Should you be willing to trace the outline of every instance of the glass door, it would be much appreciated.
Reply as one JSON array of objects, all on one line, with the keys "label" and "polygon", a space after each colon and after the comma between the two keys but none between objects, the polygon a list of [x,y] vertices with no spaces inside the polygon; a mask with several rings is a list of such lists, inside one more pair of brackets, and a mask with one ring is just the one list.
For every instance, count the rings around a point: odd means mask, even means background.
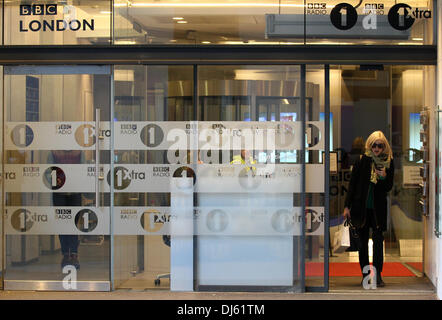
[{"label": "glass door", "polygon": [[290,163],[281,163],[275,160],[275,153],[303,151],[302,117],[293,117],[287,121],[273,115],[281,110],[270,109],[285,99],[290,106],[287,112],[301,112],[305,108],[299,103],[302,84],[302,66],[252,66],[223,65],[223,66],[198,66],[198,116],[200,132],[208,132],[198,142],[197,182],[195,186],[198,219],[195,225],[195,281],[197,291],[287,291],[300,292],[304,290],[303,257],[304,233],[303,204],[301,200],[305,177],[302,159],[298,158]]},{"label": "glass door", "polygon": [[4,198],[5,263],[4,290],[61,290],[110,291],[110,196],[111,188],[105,177],[110,168],[110,120],[111,72],[108,66],[16,66],[4,68]]}]

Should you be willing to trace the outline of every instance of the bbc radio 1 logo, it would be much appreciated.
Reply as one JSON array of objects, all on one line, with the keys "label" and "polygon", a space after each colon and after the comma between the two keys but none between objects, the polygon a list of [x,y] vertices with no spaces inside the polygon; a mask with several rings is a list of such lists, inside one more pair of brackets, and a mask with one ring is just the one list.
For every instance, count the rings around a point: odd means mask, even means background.
[{"label": "bbc radio 1 logo", "polygon": [[14,145],[21,148],[26,147],[28,147],[34,140],[34,133],[31,127],[25,124],[22,124],[15,126],[11,132],[10,138]]},{"label": "bbc radio 1 logo", "polygon": [[52,167],[47,168],[44,173],[43,176],[43,182],[48,189],[53,190],[58,190],[64,186],[66,182],[66,176],[64,171],[59,167],[55,166],[50,166]]},{"label": "bbc radio 1 logo", "polygon": [[[432,16],[431,10],[422,10],[418,8],[413,9],[412,7],[404,3],[398,3],[391,7],[388,13],[388,22],[395,30],[403,31],[412,27],[416,19],[430,19]],[[347,3],[340,3],[333,8],[330,14],[331,23],[339,30],[348,30],[354,27],[358,20],[358,15],[355,7]],[[383,15],[383,4],[372,3],[374,4],[365,4],[364,12],[369,14],[364,16],[362,23],[362,27],[367,30],[370,29],[377,29],[376,21],[376,15],[378,14]],[[378,9],[382,7],[382,11]]]},{"label": "bbc radio 1 logo", "polygon": [[98,225],[98,218],[97,214],[93,211],[89,209],[81,209],[75,216],[74,220],[76,228],[81,232],[87,233],[92,231],[95,230]]}]

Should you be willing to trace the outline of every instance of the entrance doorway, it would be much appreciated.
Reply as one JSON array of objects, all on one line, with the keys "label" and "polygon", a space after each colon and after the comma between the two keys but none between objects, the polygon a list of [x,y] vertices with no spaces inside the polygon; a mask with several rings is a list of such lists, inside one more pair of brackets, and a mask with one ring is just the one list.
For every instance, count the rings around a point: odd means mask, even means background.
[{"label": "entrance doorway", "polygon": [[[353,164],[364,151],[365,140],[373,131],[382,130],[392,146],[395,168],[394,185],[388,197],[388,211],[387,230],[384,234],[385,239],[383,279],[388,286],[396,286],[402,283],[412,283],[415,279],[423,276],[423,247],[424,230],[422,210],[419,203],[422,196],[419,168],[423,162],[422,142],[420,140],[420,114],[424,105],[424,86],[425,68],[417,66],[330,66],[330,87],[331,103],[330,112],[333,141],[333,151],[338,152],[338,172],[330,177],[330,232],[332,244],[335,233],[343,221],[341,216],[343,212],[344,204]],[[360,288],[362,280],[357,252],[346,252],[337,254],[330,251],[330,288]],[[372,262],[372,243],[370,239],[370,262]]]},{"label": "entrance doorway", "polygon": [[[284,291],[325,290],[336,287],[346,280],[358,258],[352,253],[332,254],[329,244],[339,223],[351,167],[353,139],[378,129],[383,131],[393,146],[396,172],[395,186],[390,195],[389,221],[385,244],[385,261],[393,265],[393,278],[405,279],[398,271],[404,270],[409,278],[422,276],[422,221],[418,205],[419,191],[416,181],[409,177],[422,160],[419,142],[418,115],[422,105],[423,68],[388,66],[372,69],[361,66],[291,65],[284,66],[222,65],[122,65],[118,66],[67,66],[9,67],[4,69],[5,133],[4,157],[5,173],[4,202],[4,286],[9,290],[108,290],[125,288],[171,290]],[[329,151],[338,152],[337,174],[329,174]],[[63,247],[67,247],[67,261],[63,262]],[[271,133],[274,140],[266,140]]]},{"label": "entrance doorway", "polygon": [[104,183],[103,172],[109,171],[110,157],[110,116],[111,70],[109,66],[16,66],[4,68],[4,172],[3,216],[4,232],[3,239],[4,290],[91,290],[106,291],[110,289],[110,209],[109,186]]}]

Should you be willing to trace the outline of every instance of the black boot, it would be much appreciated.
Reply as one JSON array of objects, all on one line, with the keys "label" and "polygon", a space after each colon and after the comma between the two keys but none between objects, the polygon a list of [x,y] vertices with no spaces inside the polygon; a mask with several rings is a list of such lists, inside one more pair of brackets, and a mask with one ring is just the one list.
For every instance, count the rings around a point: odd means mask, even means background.
[{"label": "black boot", "polygon": [[63,269],[66,265],[70,265],[70,259],[71,261],[69,254],[63,254],[63,258],[61,262],[61,268]]},{"label": "black boot", "polygon": [[383,282],[380,272],[378,276],[377,274],[376,281],[377,288],[378,287],[385,287],[385,285],[384,280]]},{"label": "black boot", "polygon": [[78,254],[74,253],[73,252],[70,256],[71,260],[70,262],[76,269],[80,269],[80,264],[78,258]]}]

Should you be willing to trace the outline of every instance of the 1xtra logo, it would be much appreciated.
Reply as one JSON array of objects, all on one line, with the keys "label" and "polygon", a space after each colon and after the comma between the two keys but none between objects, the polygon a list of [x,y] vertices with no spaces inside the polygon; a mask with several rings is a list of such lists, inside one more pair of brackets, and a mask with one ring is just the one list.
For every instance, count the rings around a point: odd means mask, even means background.
[{"label": "1xtra logo", "polygon": [[145,211],[144,211],[142,215],[141,214],[140,222],[143,229],[148,232],[159,232],[165,225],[165,224],[169,223],[171,219],[171,215],[159,211],[155,209],[150,209]]},{"label": "1xtra logo", "polygon": [[414,23],[416,19],[420,19],[424,18],[427,19],[431,18],[431,10],[420,10],[419,8],[413,9],[408,5],[403,3],[400,3],[393,6],[389,11],[388,16],[388,20],[390,24],[394,29],[403,31],[409,29]]},{"label": "1xtra logo", "polygon": [[14,211],[11,217],[11,224],[14,229],[19,232],[26,232],[30,230],[34,225],[34,224],[39,222],[43,222],[43,223],[48,221],[48,217],[46,214],[42,214],[32,213],[28,210],[24,209],[19,209]]},{"label": "1xtra logo", "polygon": [[[146,178],[145,172],[139,172],[133,171],[135,170],[129,171],[127,168],[120,166],[114,168],[114,188],[118,190],[122,190],[127,188],[130,184],[132,180],[145,180]],[[107,180],[110,186],[110,171],[107,176]]]}]

